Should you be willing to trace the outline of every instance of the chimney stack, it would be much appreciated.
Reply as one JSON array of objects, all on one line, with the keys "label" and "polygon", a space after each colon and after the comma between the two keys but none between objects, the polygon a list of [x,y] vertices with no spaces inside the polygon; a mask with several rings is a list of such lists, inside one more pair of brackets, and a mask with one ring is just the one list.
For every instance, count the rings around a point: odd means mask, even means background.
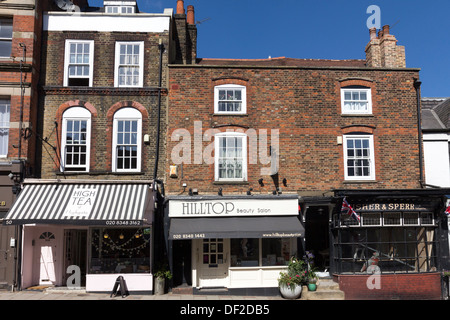
[{"label": "chimney stack", "polygon": [[366,55],[366,65],[369,67],[392,68],[406,68],[405,51],[404,46],[398,46],[396,37],[390,34],[390,29],[389,25],[386,25],[379,31],[377,36],[375,27],[370,29],[370,40],[365,49]]},{"label": "chimney stack", "polygon": [[178,0],[177,3],[176,13],[179,14],[185,14],[184,3],[184,1],[182,0]]},{"label": "chimney stack", "polygon": [[195,20],[194,7],[193,5],[189,5],[187,8],[187,21],[188,25],[195,25]]}]

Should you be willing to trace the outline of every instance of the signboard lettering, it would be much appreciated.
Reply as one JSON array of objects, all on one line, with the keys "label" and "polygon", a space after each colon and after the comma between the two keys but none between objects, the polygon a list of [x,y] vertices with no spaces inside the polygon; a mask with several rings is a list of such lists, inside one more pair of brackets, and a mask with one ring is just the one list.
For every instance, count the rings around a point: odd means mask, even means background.
[{"label": "signboard lettering", "polygon": [[199,200],[195,201],[183,200],[171,200],[169,203],[169,217],[216,217],[239,216],[262,216],[285,215],[298,215],[298,199],[290,199],[270,200],[266,199],[250,200],[239,199],[227,200],[215,200]]},{"label": "signboard lettering", "polygon": [[97,194],[97,189],[75,189],[70,196],[67,206],[62,216],[69,217],[86,217],[90,214],[96,198]]}]

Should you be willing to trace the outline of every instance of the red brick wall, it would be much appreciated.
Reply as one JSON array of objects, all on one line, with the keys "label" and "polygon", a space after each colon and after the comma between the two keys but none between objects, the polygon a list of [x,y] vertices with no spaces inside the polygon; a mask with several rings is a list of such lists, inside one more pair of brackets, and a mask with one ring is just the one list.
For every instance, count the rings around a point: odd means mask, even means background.
[{"label": "red brick wall", "polygon": [[[169,102],[167,146],[167,173],[171,164],[171,151],[180,142],[171,140],[172,133],[179,128],[187,129],[191,133],[192,151],[194,147],[194,121],[201,121],[204,133],[207,129],[217,128],[224,132],[227,128],[259,129],[280,130],[280,157],[279,184],[284,192],[313,193],[318,195],[333,189],[354,189],[419,188],[419,155],[417,138],[416,93],[413,86],[414,78],[418,78],[418,71],[410,69],[389,70],[385,69],[306,68],[217,67],[200,66],[196,67],[186,66],[179,67],[171,65],[169,69]],[[260,169],[267,165],[248,164],[248,182],[243,184],[214,184],[214,164],[184,164],[178,178],[167,178],[167,192],[178,194],[183,192],[182,183],[187,183],[186,192],[190,187],[199,189],[199,194],[216,193],[220,186],[225,194],[242,193],[252,188],[254,193],[271,193],[275,188],[271,176],[261,176]],[[374,133],[376,182],[352,183],[344,180],[343,146],[337,143],[337,137],[353,130],[364,128]],[[247,88],[247,114],[238,116],[214,115],[214,86],[226,83],[245,84]],[[341,84],[368,84],[372,88],[373,116],[353,116],[341,115],[340,94]],[[201,148],[205,149],[212,141],[204,141]],[[264,186],[259,186],[259,178],[264,178]],[[283,187],[281,180],[287,178],[287,185]]]},{"label": "red brick wall", "polygon": [[423,274],[391,274],[381,275],[380,285],[380,289],[368,289],[367,282],[370,275],[342,275],[336,276],[338,282],[341,290],[345,292],[345,299],[348,300],[441,300],[441,273],[425,273]]}]

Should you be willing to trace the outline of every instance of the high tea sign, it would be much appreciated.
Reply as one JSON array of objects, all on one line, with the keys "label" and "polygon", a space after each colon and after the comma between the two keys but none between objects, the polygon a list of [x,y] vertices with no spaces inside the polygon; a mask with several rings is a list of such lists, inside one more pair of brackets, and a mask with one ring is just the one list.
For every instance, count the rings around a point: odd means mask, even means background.
[{"label": "high tea sign", "polygon": [[71,194],[65,210],[62,216],[69,217],[87,217],[91,212],[97,196],[98,190],[90,188],[84,188],[82,189],[74,189]]},{"label": "high tea sign", "polygon": [[193,201],[183,200],[175,200],[169,201],[169,217],[216,217],[239,216],[262,216],[285,215],[298,215],[298,200],[293,198],[294,199],[275,199],[271,200],[267,199],[224,199],[217,200],[213,199],[209,200],[197,200]]}]

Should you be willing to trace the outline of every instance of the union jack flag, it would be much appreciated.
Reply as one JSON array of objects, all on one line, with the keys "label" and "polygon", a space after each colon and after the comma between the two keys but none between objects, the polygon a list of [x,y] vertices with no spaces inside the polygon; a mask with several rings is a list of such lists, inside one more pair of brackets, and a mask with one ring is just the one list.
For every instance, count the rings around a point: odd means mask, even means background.
[{"label": "union jack flag", "polygon": [[446,208],[445,213],[447,216],[450,216],[450,203],[449,206]]},{"label": "union jack flag", "polygon": [[347,202],[346,198],[344,197],[341,210],[341,214],[346,214],[349,216],[353,217],[356,221],[360,222],[360,218],[359,214],[355,211],[354,210],[351,205]]}]

